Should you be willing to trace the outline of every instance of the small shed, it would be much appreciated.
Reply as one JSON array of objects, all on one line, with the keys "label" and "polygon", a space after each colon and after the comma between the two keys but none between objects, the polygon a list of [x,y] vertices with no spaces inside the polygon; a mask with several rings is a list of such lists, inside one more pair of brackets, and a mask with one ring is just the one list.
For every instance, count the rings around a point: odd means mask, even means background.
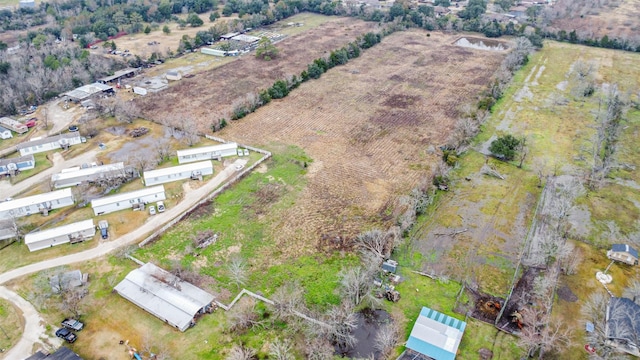
[{"label": "small shed", "polygon": [[99,82],[96,82],[91,84],[85,85],[77,88],[64,94],[68,100],[75,102],[79,102],[93,97],[98,96],[110,95],[114,93],[113,87]]},{"label": "small shed", "polygon": [[28,155],[15,158],[0,159],[0,176],[7,175],[13,175],[18,171],[22,171],[31,169],[35,168],[35,160],[33,155]]},{"label": "small shed", "polygon": [[382,267],[382,268],[385,272],[396,273],[398,264],[397,261],[395,261],[390,259],[383,262]]},{"label": "small shed", "polygon": [[167,71],[166,75],[165,73],[165,78],[168,80],[173,81],[177,81],[182,79],[182,76],[180,72],[171,70],[172,71]]},{"label": "small shed", "polygon": [[144,182],[146,186],[151,186],[176,181],[187,179],[194,179],[213,174],[213,166],[211,161],[207,160],[188,164],[171,167],[148,171],[143,172]]},{"label": "small shed", "polygon": [[408,340],[406,344],[407,349],[425,356],[429,359],[446,360],[454,360],[466,326],[466,322],[462,321],[426,307],[423,307],[418,318],[415,323]]},{"label": "small shed", "polygon": [[625,263],[629,265],[638,265],[638,252],[633,248],[627,244],[613,244],[611,249],[607,252],[607,256],[609,259]]},{"label": "small shed", "polygon": [[46,230],[39,231],[34,233],[30,233],[26,235],[24,241],[31,252],[47,248],[66,243],[74,243],[84,241],[93,238],[96,232],[96,229],[92,219],[82,221]]},{"label": "small shed", "polygon": [[0,203],[0,219],[26,216],[37,213],[47,213],[51,210],[73,205],[74,201],[72,190],[67,188],[51,192],[5,201]]},{"label": "small shed", "polygon": [[177,151],[178,160],[180,164],[206,160],[216,159],[219,157],[227,157],[236,155],[237,143],[225,143],[227,144],[186,149]]},{"label": "small shed", "polygon": [[13,136],[10,130],[6,128],[0,126],[0,138],[4,140],[5,139],[9,139],[13,137]]},{"label": "small shed", "polygon": [[166,200],[166,198],[164,186],[160,185],[135,191],[114,195],[92,200],[91,205],[96,216],[126,209],[130,209],[134,207],[134,205]]}]

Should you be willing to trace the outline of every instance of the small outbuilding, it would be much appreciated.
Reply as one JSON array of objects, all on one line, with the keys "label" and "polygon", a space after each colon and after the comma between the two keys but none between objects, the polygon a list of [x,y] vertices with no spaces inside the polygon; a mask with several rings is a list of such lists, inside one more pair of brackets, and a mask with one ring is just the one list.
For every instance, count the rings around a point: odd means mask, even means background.
[{"label": "small outbuilding", "polygon": [[141,68],[128,68],[121,70],[115,71],[113,75],[104,77],[99,79],[98,78],[98,82],[103,84],[116,83],[120,82],[121,79],[125,78],[129,78],[133,77],[141,71]]},{"label": "small outbuilding", "polygon": [[68,100],[78,103],[84,100],[95,97],[112,95],[114,91],[113,87],[99,82],[96,82],[91,84],[85,85],[77,88],[64,94]]},{"label": "small outbuilding", "polygon": [[421,358],[443,360],[454,360],[467,323],[429,308],[423,307],[418,318],[415,323],[410,335],[409,339],[406,344],[407,351],[400,359],[412,359]]},{"label": "small outbuilding", "polygon": [[95,236],[96,229],[92,219],[82,221],[50,229],[40,231],[33,233],[26,234],[24,241],[31,252],[48,248],[58,245],[68,243],[76,243],[91,239]]},{"label": "small outbuilding", "polygon": [[619,261],[625,263],[629,265],[638,265],[638,252],[633,248],[627,244],[613,244],[611,249],[607,253],[607,257],[612,260]]},{"label": "small outbuilding", "polygon": [[182,79],[182,76],[180,72],[179,71],[175,71],[171,70],[173,71],[167,71],[165,75],[165,78],[170,81],[177,81]]},{"label": "small outbuilding", "polygon": [[73,205],[74,203],[74,198],[71,189],[67,188],[51,192],[0,202],[0,219],[9,219],[13,217],[22,217],[37,213],[41,213],[47,215],[49,211],[60,208]]},{"label": "small outbuilding", "polygon": [[0,126],[0,138],[4,140],[8,139],[13,138],[12,132],[8,129]]},{"label": "small outbuilding", "polygon": [[49,137],[36,139],[16,145],[16,147],[22,156],[44,152],[59,149],[67,149],[71,146],[82,143],[81,137],[79,132],[70,132],[72,133],[67,133]]},{"label": "small outbuilding", "polygon": [[152,202],[162,201],[167,199],[166,198],[164,186],[160,185],[120,194],[114,195],[92,200],[91,205],[96,216],[131,208],[138,204],[146,204]]},{"label": "small outbuilding", "polygon": [[123,161],[118,163],[89,167],[84,169],[78,168],[72,168],[71,171],[63,171],[60,173],[52,175],[51,182],[55,188],[61,188],[65,187],[76,186],[84,182],[94,182],[103,179],[125,178],[127,175]]},{"label": "small outbuilding", "polygon": [[146,186],[151,186],[176,181],[187,179],[197,179],[203,176],[213,174],[213,166],[211,161],[207,160],[188,164],[148,171],[143,172],[144,182]]},{"label": "small outbuilding", "polygon": [[0,176],[9,175],[13,175],[20,171],[29,170],[35,168],[35,160],[33,155],[28,155],[15,158],[0,159]]},{"label": "small outbuilding", "polygon": [[150,263],[147,263],[141,267],[130,272],[114,289],[118,294],[168,324],[183,332],[190,327],[194,325],[197,317],[211,311],[214,296],[190,283],[182,280],[169,272]]},{"label": "small outbuilding", "polygon": [[226,143],[219,145],[202,147],[186,149],[177,151],[178,160],[180,164],[189,163],[198,161],[218,159],[218,158],[232,156],[236,155],[236,151],[238,147],[237,143]]}]

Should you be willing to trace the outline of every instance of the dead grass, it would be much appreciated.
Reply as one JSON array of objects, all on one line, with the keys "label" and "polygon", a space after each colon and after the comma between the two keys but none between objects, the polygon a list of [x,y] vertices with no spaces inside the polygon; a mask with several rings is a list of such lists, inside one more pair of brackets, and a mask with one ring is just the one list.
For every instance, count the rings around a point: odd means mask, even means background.
[{"label": "dead grass", "polygon": [[[603,4],[609,4],[596,9],[591,10],[583,16],[576,16],[572,18],[563,18],[555,20],[552,24],[553,28],[563,29],[568,33],[574,30],[579,34],[582,32],[592,34],[592,38],[599,40],[606,34],[610,39],[637,34],[637,20],[640,16],[639,3],[637,0],[627,0],[618,2],[616,6],[612,5],[613,1],[600,2]],[[554,8],[574,7],[576,1],[566,0],[559,0]]]},{"label": "dead grass", "polygon": [[[0,299],[0,328],[2,332],[0,334],[0,349],[9,349],[18,342],[22,334],[24,326],[23,321],[21,317],[22,315],[21,311],[12,304],[4,299]],[[4,358],[3,354],[0,352],[0,359]]]}]

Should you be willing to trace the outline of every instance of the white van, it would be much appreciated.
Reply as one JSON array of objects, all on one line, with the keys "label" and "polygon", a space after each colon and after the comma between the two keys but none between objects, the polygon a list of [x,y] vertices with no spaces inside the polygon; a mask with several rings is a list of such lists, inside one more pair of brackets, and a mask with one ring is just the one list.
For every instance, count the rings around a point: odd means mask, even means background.
[{"label": "white van", "polygon": [[164,203],[162,201],[158,201],[157,204],[156,203],[158,213],[161,213],[165,211],[166,209]]}]

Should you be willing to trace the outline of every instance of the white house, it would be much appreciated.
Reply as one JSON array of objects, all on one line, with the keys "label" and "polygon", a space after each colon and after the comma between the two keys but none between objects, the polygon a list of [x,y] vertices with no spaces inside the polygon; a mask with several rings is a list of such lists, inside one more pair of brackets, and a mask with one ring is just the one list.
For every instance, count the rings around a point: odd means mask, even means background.
[{"label": "white house", "polygon": [[33,155],[28,155],[15,158],[0,159],[0,176],[7,175],[7,174],[11,175],[18,171],[22,171],[31,169],[35,168],[35,160]]},{"label": "white house", "polygon": [[19,198],[8,201],[0,202],[0,219],[15,217],[21,217],[37,213],[43,213],[46,215],[51,210],[73,205],[74,201],[73,195],[71,189],[64,189],[36,195],[23,198]]},{"label": "white house", "polygon": [[136,204],[143,204],[165,200],[166,198],[164,186],[160,185],[135,191],[119,194],[92,200],[91,205],[96,216],[121,210],[126,209],[131,209]]},{"label": "white house", "polygon": [[171,167],[148,171],[143,172],[144,182],[146,186],[150,186],[169,182],[192,178],[197,178],[201,176],[213,174],[213,167],[212,163],[209,159],[208,161],[204,161]]},{"label": "white house", "polygon": [[228,143],[219,145],[178,150],[177,152],[178,160],[180,164],[213,159],[220,157],[234,156],[238,147],[237,143]]},{"label": "white house", "polygon": [[6,128],[0,126],[0,138],[4,140],[5,139],[9,139],[13,137],[13,136],[10,130]]},{"label": "white house", "polygon": [[19,144],[16,147],[22,156],[63,148],[66,149],[70,146],[80,144],[81,142],[81,137],[79,132],[74,132],[70,133],[67,133],[54,136],[30,141]]},{"label": "white house", "polygon": [[123,162],[91,167],[83,169],[79,168],[74,168],[68,169],[57,174],[52,175],[51,182],[55,188],[60,188],[79,185],[84,182],[90,182],[105,179],[122,178],[126,176],[125,168]]},{"label": "white house", "polygon": [[66,243],[74,243],[79,242],[93,238],[96,232],[93,220],[90,219],[54,228],[27,234],[24,239],[25,244],[26,244],[31,252],[47,248]]}]

